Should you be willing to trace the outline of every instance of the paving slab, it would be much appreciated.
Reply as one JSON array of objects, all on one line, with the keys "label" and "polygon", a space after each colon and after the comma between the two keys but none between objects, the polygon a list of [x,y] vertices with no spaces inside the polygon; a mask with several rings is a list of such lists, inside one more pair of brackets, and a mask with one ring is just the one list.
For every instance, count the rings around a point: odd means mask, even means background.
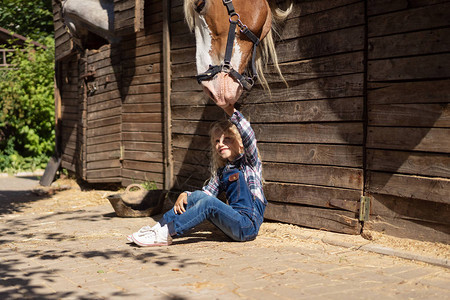
[{"label": "paving slab", "polygon": [[347,236],[278,223],[264,222],[259,236],[254,241],[243,243],[233,242],[208,223],[203,224],[182,238],[175,239],[172,246],[152,248],[141,248],[126,241],[126,235],[146,224],[154,224],[160,216],[149,218],[117,218],[107,200],[102,195],[106,191],[91,191],[69,190],[46,196],[37,196],[30,192],[29,185],[20,189],[15,185],[7,183],[5,177],[0,177],[0,229],[3,233],[0,237],[0,299],[275,299],[408,299],[449,298],[450,274],[449,268],[377,253],[361,249],[361,244],[371,245],[368,240],[352,244]]}]

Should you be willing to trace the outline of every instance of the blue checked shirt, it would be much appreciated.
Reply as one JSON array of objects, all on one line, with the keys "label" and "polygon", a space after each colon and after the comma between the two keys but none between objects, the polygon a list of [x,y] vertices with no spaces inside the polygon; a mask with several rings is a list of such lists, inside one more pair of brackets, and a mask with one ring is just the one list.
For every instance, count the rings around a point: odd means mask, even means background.
[{"label": "blue checked shirt", "polygon": [[244,148],[244,153],[239,156],[232,162],[227,164],[225,167],[218,170],[216,175],[211,177],[208,184],[201,188],[203,192],[211,196],[217,197],[222,192],[219,178],[221,173],[230,169],[238,167],[241,167],[247,184],[253,196],[260,200],[261,202],[266,203],[262,186],[262,163],[258,156],[258,151],[256,145],[257,143],[254,132],[250,124],[240,112],[236,110],[230,118],[229,120],[236,126],[241,136]]}]

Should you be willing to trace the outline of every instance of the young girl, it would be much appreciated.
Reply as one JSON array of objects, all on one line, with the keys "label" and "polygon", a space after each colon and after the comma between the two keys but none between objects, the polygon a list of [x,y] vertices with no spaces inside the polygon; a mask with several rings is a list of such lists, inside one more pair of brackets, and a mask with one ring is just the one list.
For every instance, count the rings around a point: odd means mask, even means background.
[{"label": "young girl", "polygon": [[[262,186],[262,164],[259,158],[254,132],[249,123],[242,114],[231,106],[227,106],[224,110],[230,117],[228,121],[215,123],[210,132],[212,151],[212,159],[211,168],[213,172],[208,184],[199,191],[181,193],[175,203],[174,208],[164,214],[162,219],[153,227],[145,226],[138,231],[127,237],[129,241],[141,246],[157,246],[170,245],[173,237],[181,235],[205,220],[210,221],[232,239],[236,241],[247,241],[255,238],[263,221],[264,212],[267,201],[264,196]],[[222,192],[226,192],[227,204],[216,198]]]}]

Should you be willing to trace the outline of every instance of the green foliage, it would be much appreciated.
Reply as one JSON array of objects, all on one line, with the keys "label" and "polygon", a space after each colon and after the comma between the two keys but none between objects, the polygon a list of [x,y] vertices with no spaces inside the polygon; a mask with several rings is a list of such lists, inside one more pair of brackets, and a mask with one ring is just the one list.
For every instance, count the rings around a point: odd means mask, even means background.
[{"label": "green foliage", "polygon": [[0,26],[9,30],[37,41],[42,42],[44,38],[53,35],[54,30],[53,25],[52,0],[2,0],[0,6]]},{"label": "green foliage", "polygon": [[149,190],[157,190],[157,186],[155,181],[146,181],[141,184],[141,185],[144,189]]},{"label": "green foliage", "polygon": [[47,45],[47,49],[38,48],[27,42],[25,49],[14,48],[9,60],[14,68],[0,70],[0,171],[21,170],[44,168],[49,158],[53,153],[54,149],[54,71],[54,38],[48,37],[42,41]]}]

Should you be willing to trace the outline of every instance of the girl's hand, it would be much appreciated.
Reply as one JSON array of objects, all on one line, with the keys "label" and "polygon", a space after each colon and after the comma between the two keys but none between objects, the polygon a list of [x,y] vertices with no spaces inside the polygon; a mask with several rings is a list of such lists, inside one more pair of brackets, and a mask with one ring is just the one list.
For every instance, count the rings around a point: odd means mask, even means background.
[{"label": "girl's hand", "polygon": [[181,214],[186,211],[185,206],[186,204],[187,206],[187,194],[185,193],[181,193],[178,197],[174,205],[174,212],[177,214]]},{"label": "girl's hand", "polygon": [[233,114],[235,110],[233,105],[229,105],[225,106],[220,106],[225,112],[228,116],[231,116]]}]

